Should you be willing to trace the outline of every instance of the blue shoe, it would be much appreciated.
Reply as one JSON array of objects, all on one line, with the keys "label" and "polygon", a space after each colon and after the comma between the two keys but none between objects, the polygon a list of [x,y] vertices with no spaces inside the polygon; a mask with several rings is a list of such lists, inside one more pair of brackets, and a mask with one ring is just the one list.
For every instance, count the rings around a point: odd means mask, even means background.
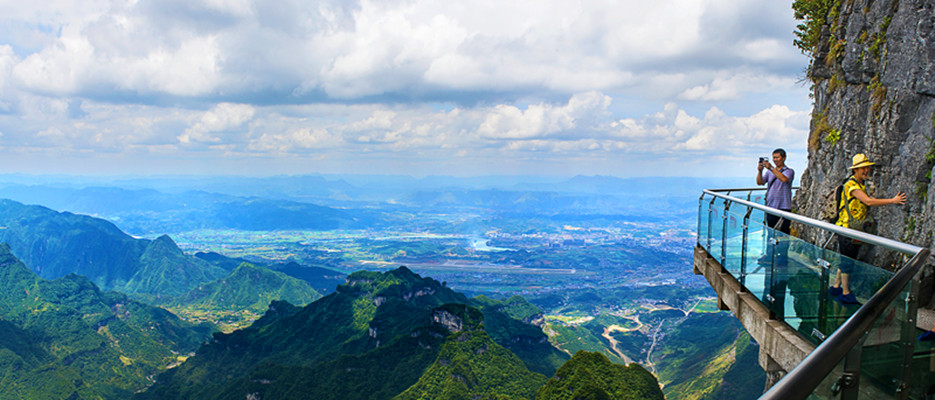
[{"label": "blue shoe", "polygon": [[927,331],[918,336],[917,340],[920,341],[930,341],[935,340],[935,331]]},{"label": "blue shoe", "polygon": [[847,295],[843,294],[836,298],[836,300],[838,300],[843,304],[860,304],[857,300],[853,293],[848,293]]},{"label": "blue shoe", "polygon": [[838,297],[842,295],[843,291],[843,289],[839,287],[830,287],[829,290],[829,294],[833,297]]}]

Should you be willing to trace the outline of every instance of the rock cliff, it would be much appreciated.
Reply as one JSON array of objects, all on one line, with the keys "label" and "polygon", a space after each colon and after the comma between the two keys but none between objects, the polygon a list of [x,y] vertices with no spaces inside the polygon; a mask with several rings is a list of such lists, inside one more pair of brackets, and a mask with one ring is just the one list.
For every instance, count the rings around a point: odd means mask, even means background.
[{"label": "rock cliff", "polygon": [[[873,207],[871,213],[879,223],[878,235],[933,249],[935,186],[931,184],[935,159],[935,14],[935,2],[928,0],[795,0],[793,7],[803,22],[799,27],[797,45],[812,58],[808,71],[814,101],[808,145],[809,161],[801,180],[801,188],[794,200],[796,211],[810,217],[824,218],[831,215],[835,187],[848,175],[852,157],[858,153],[865,153],[878,164],[870,179],[867,193],[876,198],[892,197],[899,192],[905,192],[909,199],[904,206]],[[877,265],[895,268],[904,263],[902,255],[880,249],[868,248],[865,257]],[[822,242],[818,232],[798,226],[799,234],[815,242]]]}]

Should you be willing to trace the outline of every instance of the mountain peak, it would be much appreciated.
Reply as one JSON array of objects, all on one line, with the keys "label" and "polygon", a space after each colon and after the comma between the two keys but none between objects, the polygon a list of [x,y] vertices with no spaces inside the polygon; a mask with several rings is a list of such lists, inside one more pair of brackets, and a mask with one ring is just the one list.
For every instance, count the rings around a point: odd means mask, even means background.
[{"label": "mountain peak", "polygon": [[613,363],[603,354],[581,350],[556,371],[555,375],[544,387],[540,388],[535,397],[544,400],[568,398],[569,393],[574,398],[616,398],[665,399],[655,377],[643,367],[636,363],[625,366]]},{"label": "mountain peak", "polygon": [[[3,279],[22,279],[28,276],[31,279],[38,279],[38,275],[27,267],[26,265],[13,254],[11,248],[8,243],[4,242],[0,244],[0,271],[3,271],[5,278]],[[17,277],[12,277],[13,274]]]},{"label": "mountain peak", "polygon": [[155,245],[160,246],[167,249],[179,249],[178,246],[170,236],[166,234],[163,234],[155,239],[152,244]]},{"label": "mountain peak", "polygon": [[4,242],[0,244],[0,264],[7,265],[7,257],[11,257],[15,258],[10,247],[8,243]]}]

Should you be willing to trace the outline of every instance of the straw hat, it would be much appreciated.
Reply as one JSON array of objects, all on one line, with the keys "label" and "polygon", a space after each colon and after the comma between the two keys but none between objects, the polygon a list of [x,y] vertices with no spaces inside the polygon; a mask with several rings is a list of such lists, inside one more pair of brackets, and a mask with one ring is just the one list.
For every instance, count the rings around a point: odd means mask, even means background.
[{"label": "straw hat", "polygon": [[875,163],[870,161],[864,153],[858,153],[853,158],[852,166],[848,169],[854,169],[869,166],[875,165]]}]

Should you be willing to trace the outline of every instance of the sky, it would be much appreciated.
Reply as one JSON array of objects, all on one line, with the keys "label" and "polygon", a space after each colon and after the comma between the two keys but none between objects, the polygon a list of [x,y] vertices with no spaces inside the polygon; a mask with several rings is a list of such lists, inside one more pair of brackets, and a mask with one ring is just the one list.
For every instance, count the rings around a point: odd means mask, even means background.
[{"label": "sky", "polygon": [[731,176],[755,176],[756,160],[780,146],[788,151],[787,165],[804,172],[811,101],[805,71],[809,60],[793,46],[795,25],[790,1],[734,0],[538,0],[532,1],[308,0],[49,0],[38,2],[0,0],[0,173],[112,175],[206,174],[210,175],[383,174],[477,176],[481,175]]}]

